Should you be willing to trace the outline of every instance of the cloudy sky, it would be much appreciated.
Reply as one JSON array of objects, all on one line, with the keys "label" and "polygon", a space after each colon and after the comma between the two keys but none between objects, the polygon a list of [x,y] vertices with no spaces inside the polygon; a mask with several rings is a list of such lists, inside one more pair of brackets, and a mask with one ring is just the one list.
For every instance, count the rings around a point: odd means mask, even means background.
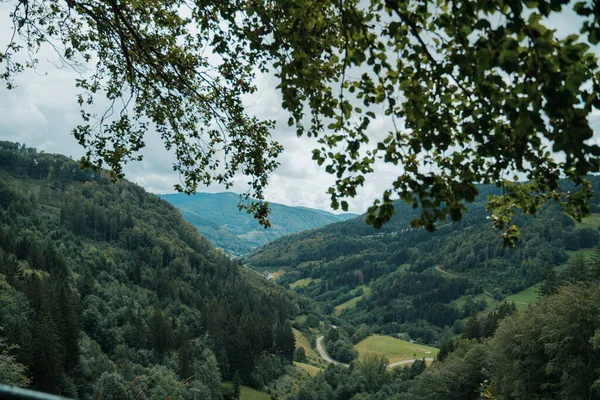
[{"label": "cloudy sky", "polygon": [[[28,70],[16,78],[17,88],[9,91],[4,86],[0,86],[0,139],[20,142],[44,151],[64,154],[78,159],[84,152],[71,135],[71,129],[79,123],[78,107],[76,103],[75,72],[68,68],[56,67],[56,56],[46,48],[40,55],[40,65],[37,71]],[[259,117],[277,120],[278,124],[273,133],[274,138],[285,146],[285,152],[280,158],[281,166],[272,176],[266,195],[269,201],[296,206],[304,206],[329,210],[329,197],[326,193],[327,189],[333,182],[333,178],[311,160],[311,150],[316,147],[313,140],[306,138],[299,139],[287,126],[288,113],[280,108],[281,100],[274,77],[262,75],[257,78],[258,94],[247,101],[248,112]],[[173,185],[178,182],[178,175],[172,171],[174,157],[165,150],[160,139],[149,131],[145,139],[147,146],[143,153],[144,161],[129,164],[126,168],[126,177],[154,193],[173,193]],[[392,166],[380,165],[354,200],[349,201],[351,212],[364,212],[400,172]],[[0,43],[8,43],[12,31],[8,16],[9,8],[7,3],[0,3]],[[554,19],[553,25],[566,34],[573,27],[568,16]],[[243,192],[246,188],[245,179],[240,179],[232,191]],[[391,129],[381,121],[374,126],[374,131],[385,132]],[[211,186],[200,191],[215,192],[224,191],[221,187]]]},{"label": "cloudy sky", "polygon": [[[70,132],[80,121],[76,96],[75,80],[79,75],[71,69],[57,67],[57,58],[51,49],[43,49],[39,56],[40,64],[36,71],[28,70],[15,78],[16,88],[10,91],[0,85],[0,139],[19,142],[46,152],[59,153],[78,159],[85,153]],[[280,168],[272,175],[266,195],[268,201],[289,205],[317,208],[331,211],[329,196],[326,191],[335,180],[312,160],[312,150],[317,147],[315,141],[307,138],[298,138],[287,125],[289,114],[280,107],[281,99],[274,77],[261,74],[257,79],[258,93],[247,100],[248,112],[260,118],[271,119],[278,121],[272,137],[285,146],[285,151],[280,157]],[[148,132],[145,141],[147,146],[142,153],[144,157],[143,161],[128,164],[125,169],[127,179],[137,183],[153,193],[172,193],[174,184],[179,183],[179,176],[171,170],[175,157],[164,149],[161,139],[152,132]],[[389,166],[381,166],[359,193],[357,197],[349,202],[351,212],[364,212],[398,174]],[[12,33],[12,25],[8,15],[10,8],[7,3],[0,3],[0,44],[8,43]],[[231,190],[240,193],[247,189],[247,179],[241,178]],[[215,192],[225,191],[223,187],[216,186],[202,187],[198,191]],[[390,129],[380,124],[374,128],[379,132],[385,132]]]}]

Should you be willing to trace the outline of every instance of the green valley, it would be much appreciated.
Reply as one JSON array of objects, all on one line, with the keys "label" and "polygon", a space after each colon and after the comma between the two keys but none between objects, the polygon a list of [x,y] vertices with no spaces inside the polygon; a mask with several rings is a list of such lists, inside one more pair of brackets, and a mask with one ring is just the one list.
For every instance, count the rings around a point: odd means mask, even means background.
[{"label": "green valley", "polygon": [[600,400],[600,0],[404,0],[157,1],[153,0],[0,0],[0,328],[0,400]]},{"label": "green valley", "polygon": [[[425,366],[412,361],[438,359],[430,367],[445,368],[445,358],[459,364],[455,357],[469,351],[479,351],[479,347],[464,343],[489,341],[503,321],[513,319],[516,312],[527,313],[541,299],[558,292],[561,285],[588,280],[587,265],[600,257],[594,250],[600,236],[598,229],[599,214],[595,213],[580,224],[576,223],[557,206],[547,205],[536,216],[516,215],[515,222],[519,224],[522,236],[514,249],[504,249],[497,233],[490,226],[482,199],[496,189],[480,185],[481,195],[460,222],[441,226],[432,234],[411,229],[409,224],[414,212],[400,203],[396,204],[398,213],[390,222],[378,231],[365,226],[360,218],[281,238],[259,248],[244,258],[246,265],[259,269],[282,269],[276,282],[315,303],[314,315],[322,315],[322,347],[328,356],[343,364],[369,365],[407,362],[416,366],[403,368],[397,378],[408,390],[414,386],[410,381],[412,374],[421,374]],[[336,394],[336,389],[316,376],[311,384],[306,383],[296,398],[307,399],[308,393],[330,387]],[[293,322],[295,327],[305,332],[313,329],[306,316]],[[337,380],[347,380],[343,367],[329,365]],[[596,189],[600,183],[600,177],[590,177]],[[597,196],[592,205],[593,210],[600,211]]]}]

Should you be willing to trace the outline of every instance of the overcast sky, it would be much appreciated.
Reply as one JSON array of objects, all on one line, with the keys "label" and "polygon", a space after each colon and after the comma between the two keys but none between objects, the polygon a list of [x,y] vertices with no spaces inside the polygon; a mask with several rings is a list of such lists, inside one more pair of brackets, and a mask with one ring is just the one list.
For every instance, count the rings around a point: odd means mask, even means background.
[{"label": "overcast sky", "polygon": [[[57,68],[54,64],[57,57],[50,51],[44,51],[40,57],[41,64],[37,71],[28,70],[16,78],[17,88],[10,91],[0,85],[0,139],[19,142],[46,152],[61,153],[77,159],[84,153],[71,134],[71,129],[80,122],[76,97],[75,79],[78,75],[69,68]],[[278,120],[277,126],[273,133],[274,138],[285,146],[285,150],[279,160],[282,166],[272,175],[266,194],[267,200],[288,205],[309,207],[329,210],[329,197],[325,192],[335,180],[311,159],[313,149],[317,147],[315,141],[307,138],[300,139],[287,127],[288,113],[280,108],[281,100],[274,77],[261,75],[257,78],[258,94],[247,100],[248,112],[258,117]],[[174,157],[165,150],[160,139],[149,131],[145,139],[147,146],[143,153],[144,161],[129,164],[125,169],[127,178],[154,193],[173,193],[173,185],[178,182],[178,175],[172,171]],[[364,212],[383,191],[388,188],[399,172],[394,166],[380,165],[368,179],[365,187],[360,189],[357,197],[349,202],[351,212]],[[0,44],[8,43],[12,30],[7,16],[9,8],[7,4],[0,2]],[[570,18],[566,16],[552,21],[559,30],[565,33],[574,26],[569,23]],[[373,126],[373,132],[386,132],[391,129],[381,120]],[[246,189],[246,180],[241,178],[231,191],[242,192]],[[222,187],[212,186],[199,191],[214,192],[224,191]]]}]

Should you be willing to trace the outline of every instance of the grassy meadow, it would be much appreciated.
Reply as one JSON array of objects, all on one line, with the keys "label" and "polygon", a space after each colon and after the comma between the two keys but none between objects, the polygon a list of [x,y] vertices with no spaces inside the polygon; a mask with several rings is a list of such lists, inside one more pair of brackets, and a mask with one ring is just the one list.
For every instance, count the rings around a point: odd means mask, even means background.
[{"label": "grassy meadow", "polygon": [[305,279],[301,279],[290,284],[290,288],[293,289],[297,287],[302,287],[307,286],[310,282],[314,282],[316,283],[320,282],[321,279],[320,278],[316,279],[308,278],[303,278]]},{"label": "grassy meadow", "polygon": [[371,291],[371,288],[365,285],[362,285],[353,290],[353,293],[356,293],[357,290],[361,288],[363,289],[363,294],[355,297],[335,307],[334,308],[334,313],[339,316],[344,309],[350,308],[354,308],[360,299],[364,298],[364,297],[369,295]]},{"label": "grassy meadow", "polygon": [[368,354],[376,354],[386,356],[390,363],[418,358],[435,358],[439,350],[433,347],[413,343],[389,336],[379,335],[373,335],[354,345],[359,354],[359,359],[363,359]]}]

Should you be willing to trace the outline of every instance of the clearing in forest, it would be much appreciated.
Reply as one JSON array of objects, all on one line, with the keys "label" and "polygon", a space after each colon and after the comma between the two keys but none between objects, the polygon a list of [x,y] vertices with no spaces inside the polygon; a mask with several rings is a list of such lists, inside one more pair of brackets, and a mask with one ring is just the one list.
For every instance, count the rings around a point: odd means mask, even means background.
[{"label": "clearing in forest", "polygon": [[353,346],[359,352],[359,359],[363,359],[368,354],[376,354],[386,356],[390,363],[405,360],[428,358],[435,358],[439,350],[437,348],[410,342],[389,336],[379,335],[373,335]]},{"label": "clearing in forest", "polygon": [[353,290],[353,294],[357,292],[361,287],[363,290],[363,294],[355,297],[339,305],[334,307],[334,313],[339,316],[344,309],[349,308],[354,308],[360,299],[364,298],[364,297],[369,295],[371,291],[371,288],[365,285],[362,285]]},{"label": "clearing in forest", "polygon": [[305,279],[301,279],[290,284],[290,287],[292,290],[297,287],[302,287],[307,286],[310,282],[314,282],[316,283],[320,282],[321,279],[319,278],[315,279],[309,278],[303,278]]}]

